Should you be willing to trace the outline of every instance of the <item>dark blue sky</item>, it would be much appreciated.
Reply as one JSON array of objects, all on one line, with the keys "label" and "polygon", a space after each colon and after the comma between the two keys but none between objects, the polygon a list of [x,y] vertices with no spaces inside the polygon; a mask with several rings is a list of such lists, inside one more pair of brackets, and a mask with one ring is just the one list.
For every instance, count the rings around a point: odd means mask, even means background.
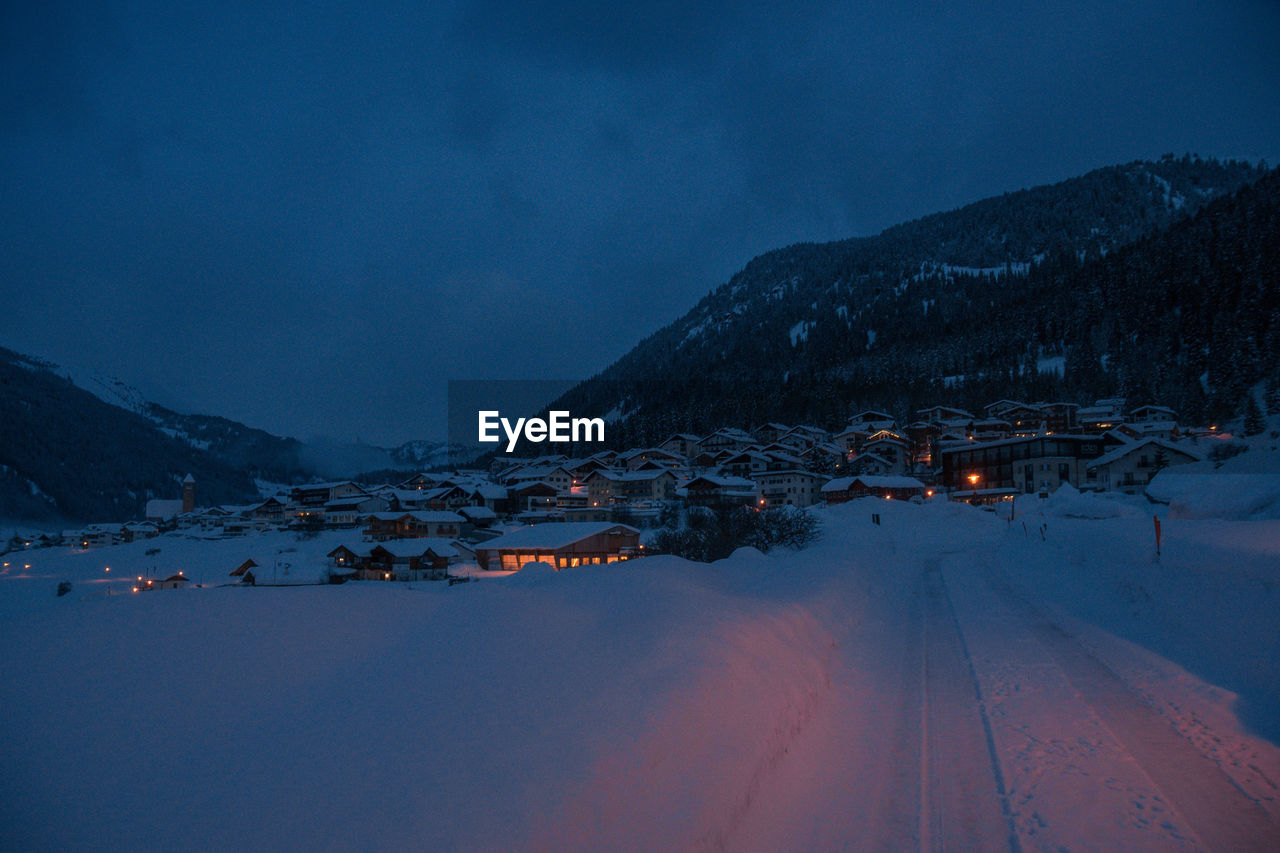
[{"label": "dark blue sky", "polygon": [[443,434],[446,379],[590,376],[687,308],[757,253],[789,243],[872,233],[899,221],[1117,162],[1188,151],[1208,156],[1280,159],[1280,6],[1275,2],[1002,3],[792,4],[785,16],[726,2],[219,3],[5,4],[0,29],[0,162],[4,200],[0,208],[0,343],[35,355],[112,372],[164,401],[301,437],[319,433],[386,443]]}]

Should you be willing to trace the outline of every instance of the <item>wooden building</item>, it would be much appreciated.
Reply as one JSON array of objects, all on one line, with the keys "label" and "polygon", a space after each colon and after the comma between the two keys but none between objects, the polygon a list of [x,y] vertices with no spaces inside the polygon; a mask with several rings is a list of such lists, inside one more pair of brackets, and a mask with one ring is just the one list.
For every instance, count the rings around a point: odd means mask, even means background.
[{"label": "wooden building", "polygon": [[639,530],[627,525],[604,522],[550,522],[521,529],[476,545],[476,557],[481,570],[517,570],[528,562],[547,562],[558,570],[587,565],[609,563],[630,559],[639,554]]}]

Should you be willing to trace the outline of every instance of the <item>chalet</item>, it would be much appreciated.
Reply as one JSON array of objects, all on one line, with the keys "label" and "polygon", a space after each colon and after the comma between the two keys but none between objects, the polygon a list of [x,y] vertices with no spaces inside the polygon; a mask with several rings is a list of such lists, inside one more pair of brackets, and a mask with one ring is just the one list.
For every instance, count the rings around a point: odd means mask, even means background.
[{"label": "chalet", "polygon": [[946,424],[959,421],[966,422],[974,420],[975,416],[969,411],[937,405],[916,411],[919,419],[927,423],[941,423]]},{"label": "chalet", "polygon": [[123,525],[121,529],[121,538],[125,543],[143,539],[155,538],[160,532],[158,525],[152,522],[131,522]]},{"label": "chalet", "polygon": [[[507,515],[511,510],[511,504],[507,487],[492,483],[479,483],[472,487],[470,498],[471,505],[486,508],[498,515]],[[464,507],[459,507],[457,511],[461,512]]]},{"label": "chalet", "polygon": [[587,491],[587,499],[586,506],[591,507],[606,507],[616,499],[621,499],[624,493],[621,483],[623,472],[613,469],[597,469],[586,477],[585,484]]},{"label": "chalet", "polygon": [[756,483],[752,480],[738,477],[718,475],[703,475],[692,478],[683,488],[687,503],[691,506],[700,506],[714,509],[755,506],[758,500]]},{"label": "chalet", "polygon": [[606,522],[545,523],[524,528],[478,545],[476,549],[477,561],[481,569],[514,571],[531,562],[547,562],[558,570],[586,565],[609,563],[630,559],[640,553],[639,530],[631,526]]},{"label": "chalet", "polygon": [[821,500],[821,487],[829,478],[824,475],[801,469],[778,470],[759,473],[755,478],[760,496],[760,504],[769,507],[788,505],[803,507],[814,505]]},{"label": "chalet", "polygon": [[352,481],[334,481],[294,487],[291,493],[291,503],[300,510],[304,509],[322,512],[324,505],[339,498],[360,494],[364,494],[364,489]]},{"label": "chalet", "polygon": [[847,427],[832,438],[832,442],[844,450],[848,459],[860,453],[862,445],[871,434],[871,430],[859,425],[852,425]]},{"label": "chalet", "polygon": [[1134,409],[1129,413],[1128,422],[1136,424],[1141,423],[1170,422],[1176,423],[1178,419],[1176,411],[1166,407],[1151,405],[1145,405]]},{"label": "chalet", "polygon": [[511,485],[508,490],[511,509],[517,512],[534,512],[550,510],[555,508],[559,490],[552,484],[541,481],[529,481]]},{"label": "chalet", "polygon": [[419,473],[409,478],[398,484],[398,488],[405,490],[411,489],[416,490],[424,490],[436,486],[442,478],[438,475],[434,475],[425,473]]},{"label": "chalet", "polygon": [[388,501],[380,496],[364,494],[362,493],[339,498],[324,504],[324,515],[325,523],[332,526],[354,526],[366,515],[386,511],[388,507]]},{"label": "chalet", "polygon": [[847,464],[847,470],[859,474],[883,476],[902,473],[904,469],[887,458],[871,452],[865,452],[858,455]]},{"label": "chalet", "polygon": [[722,450],[728,450],[737,451],[745,448],[755,443],[751,435],[739,429],[733,428],[723,428],[707,436],[700,442],[701,451],[713,453]]},{"label": "chalet", "polygon": [[254,560],[250,558],[245,560],[236,568],[231,571],[229,575],[240,579],[240,582],[251,586],[256,584],[256,577],[251,569],[259,568],[259,564]]},{"label": "chalet", "polygon": [[366,518],[365,535],[369,540],[380,541],[396,539],[439,538],[451,538],[460,535],[462,526],[466,522],[462,515],[448,511],[413,511],[411,512],[381,512],[369,514]]},{"label": "chalet", "polygon": [[1143,490],[1153,477],[1163,469],[1175,465],[1203,461],[1204,457],[1197,450],[1159,438],[1149,438],[1117,447],[1087,464],[1095,475],[1097,489],[1104,491],[1120,491],[1133,494]]},{"label": "chalet", "polygon": [[815,427],[804,425],[798,425],[775,439],[778,443],[787,445],[797,450],[802,450],[828,438],[828,433]]},{"label": "chalet", "polygon": [[450,539],[436,538],[417,538],[385,541],[373,546],[367,564],[356,572],[356,578],[363,580],[386,580],[409,581],[445,578],[450,560],[456,560],[460,555]]},{"label": "chalet", "polygon": [[333,561],[335,568],[342,570],[343,575],[368,568],[371,557],[373,546],[367,543],[360,543],[353,545],[341,545],[329,552],[327,556]]},{"label": "chalet", "polygon": [[1125,398],[1098,399],[1093,406],[1082,407],[1076,412],[1079,425],[1085,432],[1100,433],[1112,429],[1127,419],[1125,408],[1126,402]]},{"label": "chalet", "polygon": [[1160,438],[1175,442],[1180,436],[1181,431],[1177,423],[1172,421],[1152,421],[1136,423],[1122,423],[1103,435],[1112,439],[1118,438],[1126,443],[1143,440],[1149,438]]},{"label": "chalet", "polygon": [[770,422],[757,427],[752,431],[752,435],[755,441],[762,445],[771,443],[778,440],[782,436],[791,431],[791,427],[785,424],[774,422]]},{"label": "chalet", "polygon": [[896,424],[896,419],[888,413],[871,410],[867,410],[851,416],[847,421],[847,425],[871,432],[894,428]]},{"label": "chalet", "polygon": [[464,506],[458,509],[458,514],[474,527],[481,528],[488,527],[496,522],[498,515],[494,510],[486,506]]},{"label": "chalet", "polygon": [[748,450],[736,454],[724,460],[720,467],[723,472],[731,476],[749,478],[758,472],[764,471],[769,467],[770,457],[765,453],[754,450]]},{"label": "chalet", "polygon": [[269,523],[282,523],[285,519],[286,503],[278,498],[273,496],[255,505],[250,506],[246,512],[250,519]]},{"label": "chalet", "polygon": [[829,442],[820,442],[811,446],[800,454],[801,466],[811,470],[830,471],[839,471],[844,468],[846,460],[845,452],[838,446]]},{"label": "chalet", "polygon": [[663,469],[647,469],[624,472],[619,479],[624,498],[629,501],[665,501],[674,499],[678,479],[671,471]]},{"label": "chalet", "polygon": [[646,463],[653,461],[669,466],[683,464],[684,457],[658,448],[647,448],[623,453],[619,455],[619,460],[628,470],[636,470]]},{"label": "chalet", "polygon": [[833,479],[822,487],[822,495],[829,504],[841,503],[858,497],[870,497],[906,500],[917,497],[924,497],[928,492],[927,487],[916,478],[901,476],[877,476],[865,475]]},{"label": "chalet", "polygon": [[893,470],[885,473],[901,473],[907,470],[911,460],[911,445],[905,437],[889,430],[883,430],[875,433],[862,444],[861,454],[872,454],[888,461]]}]

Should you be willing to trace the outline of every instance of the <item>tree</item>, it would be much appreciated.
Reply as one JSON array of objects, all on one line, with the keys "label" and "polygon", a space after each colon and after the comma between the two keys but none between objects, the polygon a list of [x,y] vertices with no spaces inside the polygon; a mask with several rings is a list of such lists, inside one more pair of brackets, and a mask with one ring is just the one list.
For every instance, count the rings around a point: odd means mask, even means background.
[{"label": "tree", "polygon": [[1264,398],[1265,402],[1266,413],[1272,415],[1280,414],[1280,379],[1274,374],[1267,379]]},{"label": "tree", "polygon": [[1266,422],[1261,408],[1254,394],[1250,391],[1246,393],[1244,424],[1243,432],[1246,437],[1260,434],[1265,430]]}]

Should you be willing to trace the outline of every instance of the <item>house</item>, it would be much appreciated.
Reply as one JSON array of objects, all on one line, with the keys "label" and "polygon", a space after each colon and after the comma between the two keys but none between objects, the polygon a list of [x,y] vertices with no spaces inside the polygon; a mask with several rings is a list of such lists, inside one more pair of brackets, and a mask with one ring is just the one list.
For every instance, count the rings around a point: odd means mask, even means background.
[{"label": "house", "polygon": [[625,493],[622,484],[622,472],[614,469],[602,468],[589,473],[584,481],[587,492],[586,507],[606,507],[616,499],[621,499]]},{"label": "house", "polygon": [[466,521],[464,517],[455,512],[445,511],[429,511],[421,510],[409,512],[384,512],[372,513],[366,517],[365,536],[374,541],[431,537],[436,538],[450,538],[459,536]]},{"label": "house", "polygon": [[259,568],[259,564],[251,558],[241,563],[238,567],[229,573],[230,576],[240,578],[242,583],[249,585],[255,585],[257,579],[251,569]]},{"label": "house", "polygon": [[356,578],[362,580],[388,580],[407,581],[441,579],[446,577],[450,561],[458,558],[460,554],[449,539],[437,538],[419,538],[415,539],[386,540],[374,546],[365,565],[356,571]]},{"label": "house", "polygon": [[825,475],[801,469],[791,469],[761,472],[754,477],[760,496],[760,505],[770,507],[786,505],[805,507],[818,503],[821,499],[821,487],[829,478]]},{"label": "house", "polygon": [[530,562],[545,562],[559,569],[627,560],[640,554],[639,530],[627,525],[604,522],[561,522],[530,526],[482,543],[476,547],[476,558],[481,569],[515,571]]},{"label": "house", "polygon": [[618,482],[621,487],[623,497],[629,502],[646,501],[665,501],[674,499],[677,483],[677,477],[669,470],[648,468],[650,469],[628,471],[620,475]]},{"label": "house", "polygon": [[148,583],[149,588],[156,589],[180,589],[185,588],[189,580],[182,571],[178,571],[177,573],[158,581]]},{"label": "house", "polygon": [[952,490],[953,499],[982,501],[992,496],[1007,497],[1016,493],[1051,492],[1064,482],[1077,488],[1093,486],[1087,464],[1102,455],[1108,445],[1104,437],[1089,435],[1039,435],[1012,438],[990,442],[973,442],[941,450],[943,484]]},{"label": "house", "polygon": [[828,504],[835,504],[861,497],[870,497],[907,500],[916,497],[925,497],[928,493],[928,488],[916,478],[901,476],[865,476],[845,477],[832,480],[822,487],[822,493]]},{"label": "house", "polygon": [[1128,423],[1178,422],[1177,412],[1169,408],[1155,405],[1145,405],[1133,409],[1129,414]]},{"label": "house", "polygon": [[895,427],[896,421],[892,415],[881,411],[867,410],[851,416],[847,421],[847,425],[871,432],[887,429],[891,430]]},{"label": "house", "polygon": [[157,523],[149,522],[132,522],[124,524],[121,530],[121,537],[124,542],[130,542],[141,539],[147,539],[154,538],[159,535],[160,531]]},{"label": "house", "polygon": [[372,554],[372,545],[365,543],[350,545],[341,545],[329,552],[327,556],[332,560],[336,569],[340,570],[334,574],[351,574],[367,568]]},{"label": "house", "polygon": [[295,508],[294,516],[301,517],[302,512],[313,513],[322,513],[324,505],[339,498],[364,493],[364,489],[352,481],[333,481],[294,487],[291,493],[291,502]]},{"label": "house", "polygon": [[723,472],[731,476],[743,478],[752,478],[756,473],[769,469],[770,457],[766,454],[756,450],[747,450],[736,454],[724,460],[720,467]]},{"label": "house", "polygon": [[752,430],[752,435],[756,442],[760,444],[768,444],[777,440],[782,436],[790,432],[791,427],[785,424],[774,422],[770,422],[757,427]]},{"label": "house", "polygon": [[331,526],[355,526],[363,516],[387,510],[389,503],[384,497],[360,493],[343,497],[327,502],[324,506],[324,522]]},{"label": "house", "polygon": [[902,473],[903,468],[880,455],[870,452],[860,454],[848,463],[847,470],[860,474],[877,475],[881,476]]},{"label": "house", "polygon": [[946,423],[958,421],[968,422],[974,420],[974,415],[968,411],[939,405],[937,405],[924,409],[918,410],[916,414],[923,421],[927,423]]},{"label": "house", "polygon": [[700,444],[701,452],[714,453],[723,450],[738,451],[756,443],[751,435],[737,428],[723,428],[703,438]]},{"label": "house", "polygon": [[286,503],[273,495],[260,503],[249,507],[246,512],[249,518],[255,521],[270,523],[282,523],[285,519]]},{"label": "house", "polygon": [[758,500],[756,481],[745,478],[721,475],[700,475],[689,481],[682,490],[688,505],[707,507],[713,509],[722,509],[756,505]]},{"label": "house", "polygon": [[675,466],[683,463],[685,457],[657,448],[647,448],[625,452],[619,455],[619,460],[628,470],[637,470],[650,461],[669,466]]},{"label": "house", "polygon": [[510,506],[513,512],[535,512],[551,510],[555,508],[559,491],[554,485],[541,481],[529,481],[511,485],[508,489]]},{"label": "house", "polygon": [[497,513],[492,509],[486,506],[467,506],[458,508],[458,514],[464,518],[468,523],[475,527],[482,528],[488,527],[497,521]]},{"label": "house", "polygon": [[889,463],[890,469],[881,473],[894,474],[904,473],[908,468],[911,458],[911,445],[904,436],[890,430],[881,430],[872,434],[863,444],[861,450],[861,455],[871,454],[884,460]]},{"label": "house", "polygon": [[1165,468],[1175,465],[1203,461],[1204,457],[1197,450],[1159,438],[1149,438],[1116,447],[1088,464],[1095,476],[1096,487],[1103,491],[1120,491],[1132,494],[1142,491],[1154,476]]}]

